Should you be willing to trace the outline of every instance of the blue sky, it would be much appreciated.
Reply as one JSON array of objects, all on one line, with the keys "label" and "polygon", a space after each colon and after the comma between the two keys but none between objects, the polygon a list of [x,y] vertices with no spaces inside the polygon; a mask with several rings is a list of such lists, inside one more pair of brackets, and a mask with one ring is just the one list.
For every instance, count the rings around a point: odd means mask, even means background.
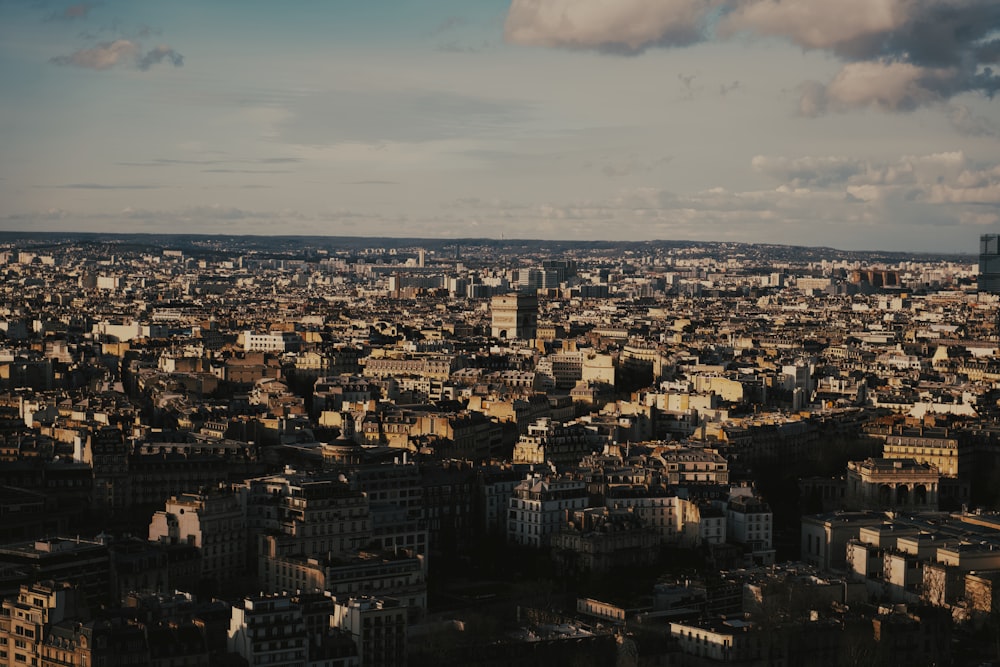
[{"label": "blue sky", "polygon": [[992,0],[534,0],[459,2],[428,0],[241,2],[214,0],[57,2],[0,0],[0,229],[462,237],[732,240],[923,251],[975,252],[979,233],[1000,232],[1000,79],[1000,4]]}]

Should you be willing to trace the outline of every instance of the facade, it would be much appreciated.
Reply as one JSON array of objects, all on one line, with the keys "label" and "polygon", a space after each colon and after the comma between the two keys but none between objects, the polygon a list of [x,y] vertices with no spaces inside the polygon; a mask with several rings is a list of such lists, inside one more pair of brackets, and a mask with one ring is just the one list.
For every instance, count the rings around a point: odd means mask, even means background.
[{"label": "facade", "polygon": [[764,656],[766,642],[760,629],[753,623],[738,618],[718,620],[709,620],[691,623],[670,623],[670,635],[679,642],[682,653],[691,656],[696,656],[706,661],[725,663],[752,664]]},{"label": "facade", "polygon": [[263,596],[244,599],[241,604],[233,607],[228,632],[228,650],[241,656],[250,667],[296,667],[307,664],[307,633],[301,610],[287,595],[276,596]]},{"label": "facade", "polygon": [[527,432],[519,437],[514,449],[513,460],[514,464],[543,464],[550,463],[558,467],[567,467],[576,465],[586,456],[599,449],[604,439],[594,428],[584,424],[576,423],[565,424],[547,417],[543,417],[527,427]]},{"label": "facade", "polygon": [[554,561],[560,572],[567,573],[579,572],[604,573],[630,567],[650,565],[654,563],[659,552],[660,536],[656,529],[643,525],[642,521],[629,512],[612,512],[605,508],[589,508],[571,513],[571,523],[551,536],[550,541]]},{"label": "facade", "polygon": [[[77,617],[76,592],[69,584],[47,581],[36,584],[22,585],[16,599],[9,598],[3,601],[0,617],[0,666],[39,665],[41,659],[49,657],[45,641],[52,625]],[[58,652],[57,656],[64,654],[71,660],[75,648],[70,644],[65,652]]]},{"label": "facade", "polygon": [[407,615],[405,606],[393,598],[379,597],[341,597],[336,600],[332,621],[333,625],[345,631],[351,636],[358,648],[358,655],[361,667],[391,667],[406,665]]},{"label": "facade", "polygon": [[664,490],[650,490],[644,487],[635,487],[619,485],[610,489],[606,495],[604,504],[610,509],[630,511],[644,523],[659,532],[662,543],[680,546],[694,546],[700,542],[700,514],[696,504],[668,493]]},{"label": "facade", "polygon": [[919,529],[895,526],[889,523],[881,523],[877,525],[861,527],[858,536],[848,540],[846,558],[847,569],[854,580],[879,581],[883,579],[885,570],[885,554],[895,551],[898,539],[919,534]]},{"label": "facade", "polygon": [[571,479],[543,477],[535,473],[529,476],[514,489],[514,496],[510,499],[507,526],[508,541],[522,545],[540,547],[547,546],[551,535],[566,526],[567,513],[588,507],[589,495],[584,482]]},{"label": "facade", "polygon": [[934,466],[940,473],[939,501],[943,509],[947,507],[958,508],[970,500],[970,481],[974,471],[974,452],[972,444],[945,429],[921,429],[915,432],[909,432],[902,430],[886,435],[882,456],[887,459],[911,459]]},{"label": "facade", "polygon": [[247,330],[242,333],[244,350],[248,352],[275,352],[279,353],[296,352],[301,349],[301,337],[295,332],[276,332],[260,334]]},{"label": "facade", "polygon": [[726,506],[726,528],[728,541],[744,545],[747,550],[750,563],[758,565],[772,565],[775,561],[775,551],[773,547],[773,514],[770,508],[762,499],[744,495],[736,495],[731,497]]},{"label": "facade", "polygon": [[84,540],[64,538],[53,538],[31,542],[0,545],[0,571],[13,569],[20,570],[25,575],[21,582],[29,583],[46,581],[71,582],[77,584],[80,597],[91,609],[97,609],[109,603],[111,590],[110,573],[110,557],[108,547],[102,543]]},{"label": "facade", "polygon": [[363,491],[352,489],[346,480],[307,476],[299,474],[286,474],[247,480],[240,492],[240,501],[244,508],[252,548],[258,557],[257,568],[265,568],[265,559],[294,554],[305,557],[318,556],[347,556],[368,545],[372,537],[372,530],[368,499]]},{"label": "facade", "polygon": [[244,572],[247,566],[246,551],[246,533],[243,513],[236,495],[223,491],[194,494],[187,494],[171,497],[165,505],[165,510],[154,513],[149,528],[149,540],[168,544],[187,544],[197,547],[201,554],[201,575],[203,579],[218,581],[228,581]]},{"label": "facade", "polygon": [[394,597],[407,606],[408,612],[417,618],[427,607],[426,567],[424,557],[404,552],[397,553],[373,553],[363,552],[350,559],[305,558],[294,556],[277,556],[266,559],[259,575],[261,586],[271,592],[298,590],[305,592],[323,592],[338,596],[352,596],[385,595]]},{"label": "facade", "polygon": [[852,461],[848,463],[846,502],[851,509],[885,509],[919,511],[937,510],[940,474],[935,466],[925,463],[919,463],[913,459],[898,459],[870,458],[864,461]]},{"label": "facade", "polygon": [[670,446],[657,450],[656,454],[664,463],[666,470],[666,480],[670,485],[683,486],[694,484],[729,484],[729,468],[727,460],[716,451],[711,449]]},{"label": "facade", "polygon": [[802,517],[801,548],[802,560],[823,570],[842,569],[846,567],[848,540],[859,538],[861,528],[880,525],[885,521],[885,515],[878,512],[836,512]]}]

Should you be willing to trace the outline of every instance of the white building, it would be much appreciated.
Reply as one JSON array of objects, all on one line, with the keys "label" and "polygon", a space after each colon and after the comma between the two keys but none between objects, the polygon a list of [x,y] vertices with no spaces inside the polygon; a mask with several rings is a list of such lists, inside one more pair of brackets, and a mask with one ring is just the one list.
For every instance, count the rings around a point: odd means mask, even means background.
[{"label": "white building", "polygon": [[670,623],[670,634],[678,642],[683,653],[690,656],[696,656],[704,660],[727,663],[740,663],[760,660],[764,654],[765,640],[762,632],[751,622],[733,618],[734,619],[712,619],[687,623]]},{"label": "white building", "polygon": [[773,513],[764,501],[750,495],[739,495],[733,494],[726,505],[726,529],[728,541],[746,546],[751,564],[770,565],[775,562],[775,551],[773,547]]},{"label": "white building", "polygon": [[509,500],[508,527],[508,540],[518,544],[539,547],[546,546],[552,533],[561,529],[567,522],[567,515],[573,511],[587,507],[589,498],[585,482],[569,479],[543,477],[535,473],[529,476],[514,489],[514,496]]},{"label": "white building", "polygon": [[724,485],[729,483],[728,461],[713,449],[697,448],[673,445],[669,445],[657,449],[654,456],[661,460],[666,471],[667,482],[671,485],[680,486],[692,484],[717,484]]},{"label": "white building", "polygon": [[298,352],[301,346],[301,337],[295,332],[278,332],[259,334],[248,330],[242,332],[243,347],[246,352]]},{"label": "white building", "polygon": [[625,490],[618,488],[610,491],[605,500],[605,504],[609,509],[630,510],[645,525],[656,529],[661,534],[662,543],[694,548],[700,541],[700,513],[696,504],[673,495],[641,494],[631,493]]}]

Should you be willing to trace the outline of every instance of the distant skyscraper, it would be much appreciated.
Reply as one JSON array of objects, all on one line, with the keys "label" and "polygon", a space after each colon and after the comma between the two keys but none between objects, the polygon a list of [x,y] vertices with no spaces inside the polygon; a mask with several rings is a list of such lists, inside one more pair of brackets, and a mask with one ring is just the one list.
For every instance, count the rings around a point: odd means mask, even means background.
[{"label": "distant skyscraper", "polygon": [[1000,234],[982,234],[980,240],[980,251],[978,285],[978,291],[995,294],[1000,294]]},{"label": "distant skyscraper", "polygon": [[491,336],[495,338],[515,338],[528,340],[536,338],[537,334],[538,301],[536,295],[522,294],[495,295],[491,300],[492,320]]}]

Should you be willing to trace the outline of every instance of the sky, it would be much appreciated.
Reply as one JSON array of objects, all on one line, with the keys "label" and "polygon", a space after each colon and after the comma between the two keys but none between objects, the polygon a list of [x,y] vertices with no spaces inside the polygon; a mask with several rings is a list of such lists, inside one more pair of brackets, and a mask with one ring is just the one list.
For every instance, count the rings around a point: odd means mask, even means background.
[{"label": "sky", "polygon": [[981,233],[1000,233],[1000,28],[1000,2],[989,0],[293,0],[211,0],[54,2],[46,0],[0,0],[0,230],[556,239],[746,241],[841,248],[976,253]]}]

